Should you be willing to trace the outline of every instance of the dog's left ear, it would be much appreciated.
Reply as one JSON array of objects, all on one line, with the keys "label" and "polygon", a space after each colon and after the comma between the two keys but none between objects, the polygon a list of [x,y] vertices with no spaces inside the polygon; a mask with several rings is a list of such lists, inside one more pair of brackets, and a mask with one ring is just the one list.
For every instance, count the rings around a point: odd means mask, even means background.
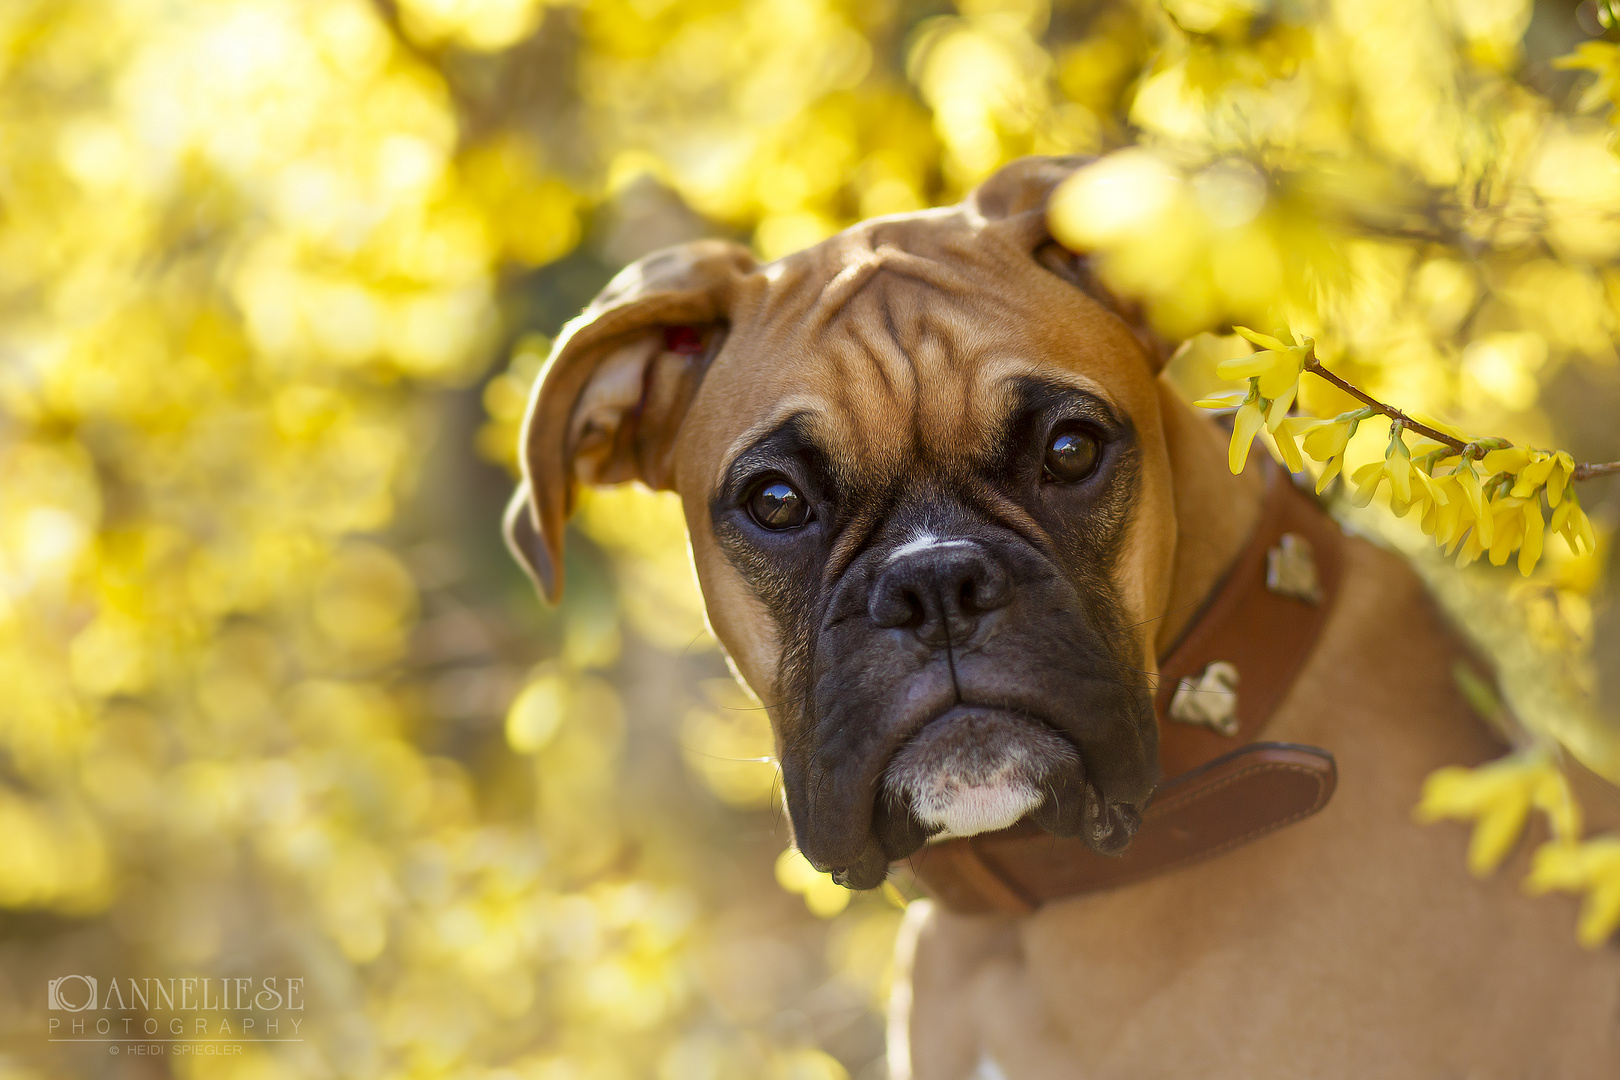
[{"label": "dog's left ear", "polygon": [[504,523],[508,544],[549,602],[556,602],[562,590],[563,533],[579,484],[605,484],[637,479],[656,489],[671,487],[675,437],[707,366],[723,344],[734,286],[755,267],[746,247],[708,239],[651,254],[623,270],[559,336],[530,400],[520,444],[523,482],[508,508]]},{"label": "dog's left ear", "polygon": [[1047,218],[1048,205],[1054,190],[1077,170],[1096,159],[1083,156],[1048,157],[1027,157],[1011,162],[985,180],[968,198],[968,204],[986,220],[986,226],[1009,236],[1046,269],[1070,282],[1123,320],[1136,336],[1155,372],[1162,370],[1176,348],[1153,329],[1141,304],[1118,296],[1098,278],[1087,253],[1071,251],[1052,237]]}]

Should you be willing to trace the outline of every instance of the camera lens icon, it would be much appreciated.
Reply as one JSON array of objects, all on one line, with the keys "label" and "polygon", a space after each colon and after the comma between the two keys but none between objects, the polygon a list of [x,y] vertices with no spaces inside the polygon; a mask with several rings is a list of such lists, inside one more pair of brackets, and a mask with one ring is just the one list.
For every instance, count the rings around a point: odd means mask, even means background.
[{"label": "camera lens icon", "polygon": [[97,1000],[97,981],[94,977],[79,975],[69,975],[50,980],[48,984],[49,1010],[80,1012],[93,1008]]}]

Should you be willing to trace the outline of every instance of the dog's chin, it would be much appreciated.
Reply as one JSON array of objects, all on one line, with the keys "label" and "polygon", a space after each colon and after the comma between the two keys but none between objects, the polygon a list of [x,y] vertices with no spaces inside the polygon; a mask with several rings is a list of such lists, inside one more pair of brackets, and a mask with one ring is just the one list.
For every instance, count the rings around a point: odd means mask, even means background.
[{"label": "dog's chin", "polygon": [[886,849],[907,846],[929,839],[967,836],[1004,829],[1026,818],[1055,835],[1082,838],[1091,848],[1115,854],[1127,845],[1141,819],[1134,806],[1110,803],[1087,779],[1083,761],[1074,744],[1051,728],[1017,714],[995,709],[956,707],[932,721],[898,751],[885,770],[880,798],[889,810],[878,817],[909,836],[884,837]]},{"label": "dog's chin", "polygon": [[958,707],[936,718],[899,750],[884,772],[884,797],[904,804],[932,837],[968,836],[1009,827],[1040,807],[1065,776],[1081,772],[1081,758],[1072,744],[1051,729],[1003,711]]}]

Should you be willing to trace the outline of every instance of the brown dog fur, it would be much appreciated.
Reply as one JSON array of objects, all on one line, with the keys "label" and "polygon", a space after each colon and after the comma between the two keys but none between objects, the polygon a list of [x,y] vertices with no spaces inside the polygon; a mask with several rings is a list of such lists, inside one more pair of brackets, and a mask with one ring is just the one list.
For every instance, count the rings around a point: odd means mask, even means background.
[{"label": "brown dog fur", "polygon": [[[1452,660],[1463,649],[1411,572],[1397,557],[1352,538],[1343,594],[1316,654],[1265,736],[1327,747],[1337,756],[1341,781],[1332,803],[1317,817],[1243,849],[1126,889],[1051,905],[1025,920],[955,917],[920,901],[907,915],[891,1029],[891,1076],[921,1080],[1200,1077],[1611,1077],[1620,1075],[1620,965],[1613,951],[1584,953],[1573,943],[1573,903],[1521,895],[1522,864],[1483,884],[1468,878],[1459,828],[1416,826],[1409,816],[1423,778],[1439,765],[1478,762],[1501,752],[1452,687]],[[1130,649],[1148,672],[1241,546],[1261,504],[1259,472],[1227,473],[1222,432],[1180,400],[1158,374],[1163,355],[1122,306],[1083,293],[1031,257],[1045,241],[1044,199],[1073,162],[1024,161],[1002,171],[961,207],[869,222],[764,268],[735,246],[706,242],[652,257],[623,274],[562,337],[525,425],[525,485],[508,521],[514,544],[550,595],[561,586],[562,529],[577,485],[635,478],[680,492],[711,624],[744,679],[771,702],[785,646],[769,609],[717,543],[709,508],[727,464],[752,439],[792,413],[805,414],[848,476],[894,477],[918,461],[964,458],[981,448],[1010,375],[1033,372],[1100,394],[1132,419],[1140,443],[1140,484],[1115,582],[1135,638]],[[664,336],[668,326],[699,327],[700,353]]]}]

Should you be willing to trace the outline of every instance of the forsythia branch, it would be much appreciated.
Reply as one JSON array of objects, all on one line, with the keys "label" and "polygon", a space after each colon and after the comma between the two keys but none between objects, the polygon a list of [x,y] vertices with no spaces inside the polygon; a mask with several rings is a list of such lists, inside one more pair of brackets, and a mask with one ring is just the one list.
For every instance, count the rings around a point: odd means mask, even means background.
[{"label": "forsythia branch", "polygon": [[[1516,446],[1501,438],[1475,438],[1437,422],[1422,421],[1381,401],[1321,366],[1312,339],[1280,330],[1277,337],[1234,326],[1235,331],[1260,349],[1248,356],[1222,361],[1216,371],[1224,378],[1247,381],[1249,388],[1201,400],[1197,404],[1215,409],[1238,405],[1228,463],[1234,474],[1242,470],[1255,437],[1265,435],[1279,458],[1295,473],[1303,468],[1303,453],[1326,465],[1316,484],[1319,492],[1341,473],[1347,445],[1362,421],[1379,415],[1390,420],[1390,438],[1384,461],[1363,465],[1350,476],[1352,504],[1366,506],[1386,480],[1390,484],[1390,507],[1398,517],[1418,510],[1422,529],[1464,566],[1487,553],[1493,565],[1502,565],[1516,551],[1519,571],[1528,577],[1540,559],[1547,529],[1562,535],[1573,553],[1596,551],[1596,536],[1570,484],[1620,471],[1620,463],[1576,463],[1568,453]],[[1330,418],[1290,415],[1303,373],[1309,372],[1328,381],[1363,403],[1363,407]],[[1411,447],[1405,442],[1408,431],[1424,440]]]},{"label": "forsythia branch", "polygon": [[[1401,422],[1406,429],[1461,451],[1467,446],[1463,441],[1422,423],[1399,410],[1378,400],[1324,367],[1315,356],[1313,345],[1302,370],[1317,375],[1391,419]],[[1620,461],[1600,463],[1577,463],[1571,472],[1570,479],[1577,482],[1620,473]],[[1503,447],[1512,445],[1503,440]]]},{"label": "forsythia branch", "polygon": [[1465,447],[1464,442],[1424,424],[1393,407],[1379,401],[1341,377],[1326,369],[1314,355],[1314,342],[1307,344],[1308,351],[1303,370],[1318,376],[1365,403],[1377,412],[1401,423],[1407,429],[1460,451]]},{"label": "forsythia branch", "polygon": [[1620,461],[1603,463],[1583,463],[1576,465],[1571,478],[1577,482],[1609,475],[1620,474]]}]

